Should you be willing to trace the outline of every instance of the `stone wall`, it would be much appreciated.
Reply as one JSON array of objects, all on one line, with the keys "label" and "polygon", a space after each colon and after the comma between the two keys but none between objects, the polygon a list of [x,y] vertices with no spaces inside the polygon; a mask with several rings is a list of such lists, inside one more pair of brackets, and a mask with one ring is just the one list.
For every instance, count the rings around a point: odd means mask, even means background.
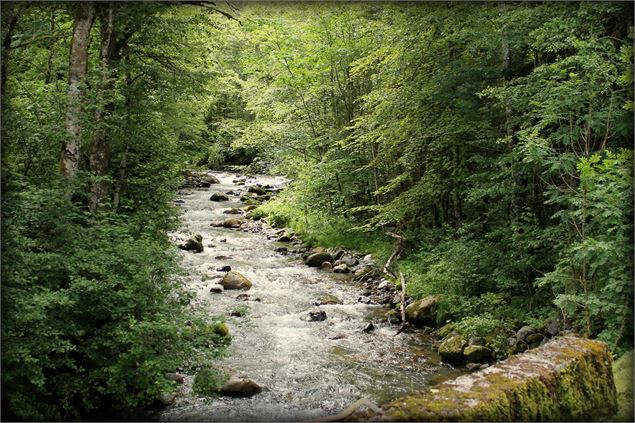
[{"label": "stone wall", "polygon": [[385,405],[383,420],[390,421],[590,421],[607,418],[614,414],[616,409],[616,394],[611,367],[612,360],[605,343],[570,336],[557,338],[538,348],[512,357],[483,370],[445,382],[418,394],[403,397]]}]

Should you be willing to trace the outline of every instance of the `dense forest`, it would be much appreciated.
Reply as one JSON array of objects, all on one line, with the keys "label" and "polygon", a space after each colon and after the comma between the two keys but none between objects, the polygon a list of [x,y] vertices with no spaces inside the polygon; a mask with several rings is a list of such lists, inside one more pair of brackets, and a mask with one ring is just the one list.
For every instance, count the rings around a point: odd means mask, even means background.
[{"label": "dense forest", "polygon": [[253,216],[296,231],[308,244],[355,249],[388,261],[397,242],[401,249],[395,266],[404,276],[410,298],[439,295],[438,325],[450,321],[469,334],[500,333],[500,351],[505,349],[504,329],[559,320],[568,330],[606,342],[616,357],[633,348],[633,7],[631,2],[333,3],[90,2],[2,2],[2,411],[4,420],[76,420],[108,404],[124,408],[148,404],[175,386],[164,374],[178,367],[214,362],[228,342],[214,327],[222,317],[193,314],[187,306],[192,294],[175,279],[180,270],[178,255],[167,234],[180,224],[174,201],[185,168],[212,169],[238,165],[243,172],[283,174],[291,181],[279,197],[253,211]]}]

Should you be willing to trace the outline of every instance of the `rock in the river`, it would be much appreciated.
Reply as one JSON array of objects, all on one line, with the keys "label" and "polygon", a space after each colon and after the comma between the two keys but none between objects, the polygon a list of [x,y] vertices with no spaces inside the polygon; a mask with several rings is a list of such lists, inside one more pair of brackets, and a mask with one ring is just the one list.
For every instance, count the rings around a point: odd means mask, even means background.
[{"label": "rock in the river", "polygon": [[193,251],[197,253],[203,252],[204,248],[203,247],[202,240],[202,236],[198,234],[186,241],[185,245],[180,246],[181,249],[189,251]]},{"label": "rock in the river", "polygon": [[221,293],[223,292],[223,288],[220,286],[214,286],[210,288],[210,292],[213,293]]},{"label": "rock in the river", "polygon": [[323,262],[333,262],[333,258],[332,257],[329,253],[325,252],[320,252],[312,254],[306,258],[305,264],[308,266],[315,267],[320,267]]},{"label": "rock in the river", "polygon": [[373,323],[371,322],[369,322],[365,327],[361,329],[361,331],[367,333],[371,332],[375,330],[375,327]]},{"label": "rock in the river", "polygon": [[459,362],[463,360],[463,351],[467,345],[467,341],[462,336],[458,335],[452,335],[442,341],[439,347],[438,351],[443,361],[450,362]]},{"label": "rock in the river", "polygon": [[252,186],[248,187],[248,192],[257,194],[258,195],[266,195],[267,193],[267,192],[263,187],[257,186]]},{"label": "rock in the river", "polygon": [[314,302],[313,300],[313,304],[317,306],[322,305],[330,305],[341,304],[341,300],[337,297],[331,294],[325,294],[318,297]]},{"label": "rock in the river", "polygon": [[239,208],[231,208],[224,211],[222,212],[225,214],[238,215],[243,213],[243,210]]},{"label": "rock in the river", "polygon": [[436,312],[439,301],[439,297],[435,296],[430,296],[414,302],[406,307],[405,311],[408,321],[418,324],[432,326],[436,325]]},{"label": "rock in the river", "polygon": [[228,218],[223,221],[222,226],[226,228],[236,228],[240,227],[242,223],[241,220],[240,220],[236,218]]},{"label": "rock in the river", "polygon": [[247,290],[252,287],[252,283],[243,275],[238,272],[234,271],[229,271],[223,278],[221,283],[225,289],[236,289],[234,290],[242,289]]},{"label": "rock in the river", "polygon": [[230,198],[226,195],[222,193],[218,193],[218,192],[211,195],[210,198],[211,201],[228,201],[229,199]]},{"label": "rock in the river", "polygon": [[224,243],[228,242],[227,241],[227,239],[226,238],[223,238],[219,239],[219,242]]},{"label": "rock in the river", "polygon": [[201,177],[201,181],[202,181],[208,184],[219,184],[220,182],[214,175],[208,174],[203,174]]},{"label": "rock in the river", "polygon": [[308,313],[307,320],[310,321],[324,321],[327,317],[327,316],[326,312],[322,310],[317,310],[319,311],[312,311]]},{"label": "rock in the river", "polygon": [[333,266],[330,262],[326,261],[320,265],[321,269],[328,271],[333,271]]},{"label": "rock in the river", "polygon": [[217,270],[215,271],[222,272],[227,272],[231,271],[231,266],[229,265],[225,265],[215,269]]},{"label": "rock in the river", "polygon": [[292,240],[290,236],[286,234],[281,236],[277,239],[277,242],[282,242],[286,243],[291,241]]},{"label": "rock in the river", "polygon": [[345,264],[343,263],[334,267],[333,268],[333,272],[336,273],[349,273],[350,271],[349,267]]},{"label": "rock in the river", "polygon": [[489,362],[492,358],[492,351],[488,348],[484,346],[476,345],[467,346],[463,351],[463,354],[468,362],[479,363]]},{"label": "rock in the river", "polygon": [[286,247],[277,247],[275,250],[275,251],[283,254],[287,254],[288,250],[288,248]]},{"label": "rock in the river", "polygon": [[228,382],[225,383],[220,389],[220,394],[225,396],[244,397],[248,396],[252,396],[261,392],[263,388],[251,379],[231,376]]}]

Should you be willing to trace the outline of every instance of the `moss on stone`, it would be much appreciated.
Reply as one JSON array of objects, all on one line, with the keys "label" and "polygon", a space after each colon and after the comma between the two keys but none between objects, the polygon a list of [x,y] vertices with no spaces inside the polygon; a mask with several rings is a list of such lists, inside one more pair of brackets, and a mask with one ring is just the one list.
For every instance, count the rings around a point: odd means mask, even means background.
[{"label": "moss on stone", "polygon": [[515,356],[484,370],[447,381],[424,393],[400,398],[385,406],[387,420],[406,421],[557,421],[590,420],[607,417],[615,413],[616,397],[611,368],[611,359],[605,344],[580,338],[566,337],[557,339],[541,347],[524,354]]}]

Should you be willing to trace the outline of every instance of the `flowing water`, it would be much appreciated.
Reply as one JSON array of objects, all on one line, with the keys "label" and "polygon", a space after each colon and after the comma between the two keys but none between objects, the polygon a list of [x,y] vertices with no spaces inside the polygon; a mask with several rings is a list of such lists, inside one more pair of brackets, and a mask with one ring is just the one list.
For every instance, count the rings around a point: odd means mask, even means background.
[{"label": "flowing water", "polygon": [[[227,355],[219,364],[233,374],[250,378],[264,387],[263,393],[247,398],[219,397],[211,400],[200,398],[191,393],[192,379],[189,375],[176,402],[161,413],[160,421],[260,421],[309,420],[336,413],[362,397],[379,404],[426,387],[435,382],[456,375],[458,371],[440,365],[438,356],[431,347],[432,340],[422,333],[410,332],[395,335],[397,328],[377,318],[389,309],[382,306],[357,303],[362,289],[352,278],[305,266],[297,254],[283,255],[274,251],[279,244],[262,233],[209,226],[230,216],[222,212],[233,207],[241,207],[238,196],[231,196],[228,202],[213,202],[208,199],[213,192],[246,191],[245,187],[232,184],[237,174],[214,172],[221,183],[206,189],[194,189],[182,195],[182,231],[174,235],[175,241],[182,242],[194,234],[202,234],[205,248],[203,253],[182,252],[185,267],[188,271],[187,283],[196,293],[196,303],[209,310],[210,315],[227,314],[239,307],[246,308],[248,313],[242,317],[227,317],[227,323],[232,334],[232,342]],[[242,301],[235,298],[244,291],[226,291],[220,294],[210,293],[210,287],[216,285],[219,280],[204,279],[202,275],[223,275],[214,269],[227,264],[253,281],[253,286],[248,292],[253,301]],[[314,306],[312,302],[325,294],[331,294],[341,300],[341,304]],[[307,313],[318,309],[326,311],[328,318],[322,322],[306,321]],[[262,176],[247,182],[283,186],[284,181],[279,178]],[[368,333],[360,331],[370,320],[375,322],[376,330]]]}]

